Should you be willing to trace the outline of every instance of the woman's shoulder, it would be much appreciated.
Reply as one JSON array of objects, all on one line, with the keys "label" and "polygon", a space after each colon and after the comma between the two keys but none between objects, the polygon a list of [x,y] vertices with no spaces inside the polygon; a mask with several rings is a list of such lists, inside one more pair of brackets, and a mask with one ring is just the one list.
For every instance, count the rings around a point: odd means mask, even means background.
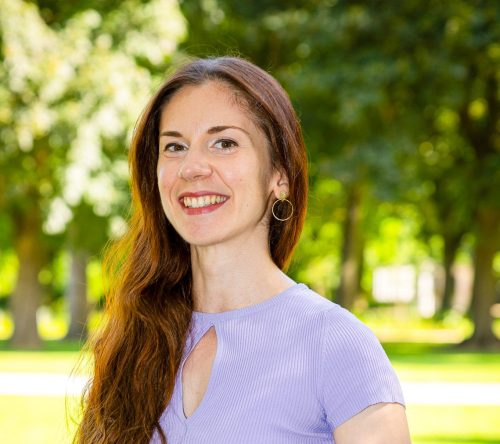
[{"label": "woman's shoulder", "polygon": [[350,311],[308,288],[302,295],[300,303],[304,307],[314,308],[315,314],[314,328],[319,336],[318,363],[318,396],[324,408],[327,420],[333,429],[368,406],[382,402],[396,402],[404,405],[404,398],[398,378],[379,340],[372,330]]},{"label": "woman's shoulder", "polygon": [[330,300],[309,287],[305,284],[300,283],[296,288],[293,300],[289,299],[290,303],[288,305],[290,310],[302,313],[304,315],[311,315],[315,322],[319,322],[323,324],[325,329],[333,329],[340,328],[349,329],[354,332],[357,329],[365,330],[369,328],[352,313],[340,305]]},{"label": "woman's shoulder", "polygon": [[378,339],[372,330],[355,315],[350,311],[338,304],[328,299],[315,291],[304,285],[299,292],[295,295],[294,302],[291,306],[291,310],[307,318],[314,324],[315,330],[322,338],[322,352],[327,355],[349,354],[353,359],[357,356],[365,358],[371,353],[378,357],[386,355]]},{"label": "woman's shoulder", "polygon": [[304,283],[299,283],[288,290],[292,293],[287,296],[294,296],[292,297],[288,297],[288,301],[287,305],[292,309],[296,309],[301,310],[307,313],[320,313],[332,309],[341,309],[340,305],[333,302],[317,292]]},{"label": "woman's shoulder", "polygon": [[349,310],[321,295],[303,283],[295,289],[294,297],[289,299],[286,316],[295,319],[296,326],[307,330],[307,334],[317,335],[325,359],[333,359],[341,355],[349,355],[353,358],[365,358],[370,354],[379,358],[386,358],[385,353],[378,339],[371,329]]}]

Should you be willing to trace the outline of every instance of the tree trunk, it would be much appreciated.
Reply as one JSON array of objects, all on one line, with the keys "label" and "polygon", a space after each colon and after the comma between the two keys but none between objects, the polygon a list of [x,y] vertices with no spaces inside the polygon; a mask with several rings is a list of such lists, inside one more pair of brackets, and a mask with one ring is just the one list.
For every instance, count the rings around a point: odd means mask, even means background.
[{"label": "tree trunk", "polygon": [[10,306],[14,322],[14,333],[10,341],[12,346],[18,348],[40,348],[41,344],[37,329],[36,313],[41,301],[43,291],[38,276],[44,264],[44,256],[43,247],[40,242],[40,219],[34,210],[30,217],[20,217],[16,218],[14,246],[19,262],[19,269],[16,286],[11,299]]},{"label": "tree trunk", "polygon": [[457,250],[459,248],[462,235],[455,235],[447,236],[446,233],[443,237],[444,241],[444,256],[443,260],[444,274],[444,287],[441,301],[435,316],[437,319],[442,319],[445,312],[451,309],[455,286],[455,281],[452,270]]},{"label": "tree trunk", "polygon": [[477,211],[476,215],[477,231],[477,237],[474,258],[474,265],[475,269],[471,310],[472,319],[474,324],[474,331],[472,337],[462,343],[464,345],[479,348],[483,348],[496,347],[500,346],[500,342],[493,333],[492,328],[493,319],[490,310],[495,301],[495,294],[496,280],[493,270],[493,259],[500,246],[500,209],[480,207]]},{"label": "tree trunk", "polygon": [[347,189],[346,217],[344,221],[343,228],[342,263],[341,264],[341,279],[337,299],[337,303],[348,309],[352,307],[359,291],[360,277],[360,267],[362,251],[360,247],[361,241],[361,234],[360,230],[361,220],[361,191],[359,187],[355,185]]},{"label": "tree trunk", "polygon": [[87,300],[87,283],[86,272],[89,256],[88,252],[72,248],[70,252],[70,259],[71,261],[68,294],[68,298],[70,317],[70,324],[68,332],[65,339],[78,340],[85,341],[88,333],[87,328],[88,307]]}]

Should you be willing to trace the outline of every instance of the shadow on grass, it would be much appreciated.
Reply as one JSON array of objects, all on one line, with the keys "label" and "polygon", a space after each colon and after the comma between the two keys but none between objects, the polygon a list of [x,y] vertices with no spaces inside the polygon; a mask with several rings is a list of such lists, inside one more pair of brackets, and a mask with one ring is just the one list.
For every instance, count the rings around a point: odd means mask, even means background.
[{"label": "shadow on grass", "polygon": [[8,340],[0,340],[0,351],[23,352],[53,352],[76,351],[80,351],[83,345],[82,341],[76,340],[43,340],[40,348],[16,348],[11,345]]},{"label": "shadow on grass", "polygon": [[498,351],[485,349],[483,350],[479,349],[467,349],[461,348],[455,343],[436,343],[414,342],[384,342],[383,345],[385,350],[393,354],[399,355],[434,354],[438,355],[443,354],[490,354],[494,355],[499,353]]},{"label": "shadow on grass", "polygon": [[484,350],[480,351],[476,350],[467,350],[456,348],[456,344],[441,344],[419,343],[406,343],[386,342],[382,344],[389,357],[403,363],[403,362],[410,363],[416,362],[420,364],[431,363],[435,364],[444,363],[454,363],[458,364],[473,363],[500,363],[500,354],[498,351]]}]

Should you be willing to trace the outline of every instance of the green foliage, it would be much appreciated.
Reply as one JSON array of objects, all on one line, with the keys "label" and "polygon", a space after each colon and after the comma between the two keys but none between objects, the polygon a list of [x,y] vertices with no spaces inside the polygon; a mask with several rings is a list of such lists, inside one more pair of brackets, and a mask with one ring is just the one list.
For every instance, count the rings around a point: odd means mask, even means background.
[{"label": "green foliage", "polygon": [[[23,219],[36,209],[42,212],[44,233],[49,235],[63,232],[70,227],[70,242],[92,251],[98,251],[108,235],[109,218],[128,206],[128,171],[126,163],[126,149],[134,123],[151,92],[155,81],[151,69],[164,69],[184,32],[184,24],[175,4],[167,0],[114,2],[106,2],[102,11],[91,9],[98,2],[40,2],[45,19],[51,15],[50,26],[42,19],[36,5],[18,0],[3,2],[0,29],[2,46],[0,72],[4,81],[0,89],[0,137],[4,149],[0,150],[0,173],[6,179],[0,186],[0,208]],[[85,229],[90,224],[94,230]]]},{"label": "green foliage", "polygon": [[307,220],[295,255],[288,272],[293,278],[309,285],[326,296],[332,298],[332,289],[338,286],[338,275],[339,261],[337,250],[341,237],[340,228],[338,222],[342,217],[343,211],[343,197],[341,185],[338,181],[328,178],[320,179],[309,194],[309,216]]},{"label": "green foliage", "polygon": [[[125,229],[130,200],[127,149],[135,123],[157,82],[157,76],[170,65],[178,42],[185,35],[185,24],[176,3],[170,0],[85,1],[65,2],[48,0],[35,3],[21,0],[0,0],[0,213],[0,230],[0,254],[11,248],[19,257],[19,276],[26,270],[36,270],[24,284],[31,288],[23,294],[14,291],[12,284],[16,276],[13,269],[0,265],[1,306],[6,309],[8,297],[26,300],[12,305],[19,341],[34,343],[37,331],[32,324],[37,315],[41,320],[38,331],[43,337],[59,337],[65,322],[50,331],[43,319],[52,316],[45,306],[37,310],[40,303],[60,313],[67,308],[64,300],[71,277],[59,259],[65,250],[82,250],[90,256],[99,254],[109,237],[119,237]],[[13,321],[2,312],[0,318],[3,333],[12,331]],[[22,307],[31,321],[24,326],[17,306]]]},{"label": "green foliage", "polygon": [[15,278],[16,278],[19,265],[17,258],[13,251],[9,250],[0,250],[0,309],[6,310],[8,298],[13,291],[15,286]]},{"label": "green foliage", "polygon": [[[312,196],[325,177],[334,179],[346,187],[354,185],[365,190],[363,213],[367,220],[364,232],[367,241],[369,266],[396,261],[416,261],[428,255],[438,258],[443,255],[433,247],[474,232],[473,214],[477,205],[500,205],[498,196],[500,164],[499,138],[495,135],[498,122],[498,79],[500,55],[500,8],[496,2],[455,0],[444,2],[409,0],[384,7],[377,1],[309,1],[275,2],[262,0],[248,3],[231,0],[196,1],[184,0],[180,5],[190,25],[189,37],[182,48],[196,55],[242,54],[270,71],[283,82],[298,110],[303,125],[311,163]],[[344,220],[311,205],[308,222],[293,270],[302,269],[305,281],[316,281],[323,272],[338,275],[340,238],[316,241],[321,224],[341,224]],[[384,236],[384,217],[393,217],[394,211],[401,213],[391,223],[408,226],[399,237]],[[321,287],[335,285],[338,279],[331,276],[323,279]],[[343,211],[339,202],[338,213]]]},{"label": "green foliage", "polygon": [[[478,206],[500,206],[500,154],[498,132],[498,77],[500,61],[500,6],[488,0],[406,1],[383,7],[379,2],[343,0],[301,0],[287,1],[183,0],[179,5],[169,0],[80,0],[68,3],[55,0],[0,0],[0,176],[0,248],[10,248],[19,221],[40,213],[50,263],[69,242],[97,254],[108,237],[118,237],[124,230],[129,198],[126,150],[136,118],[153,89],[171,66],[188,55],[242,54],[273,73],[287,88],[303,125],[311,163],[311,191],[308,220],[289,274],[332,296],[339,283],[342,225],[346,219],[346,194],[350,186],[363,190],[362,212],[364,243],[363,288],[370,289],[373,268],[395,262],[416,264],[427,256],[441,260],[444,246],[455,238],[462,242],[461,256],[470,256],[474,242],[474,212]],[[60,296],[64,290],[57,271],[52,271],[53,281],[47,281],[47,291]],[[97,302],[101,296],[95,263],[92,267],[91,298]],[[175,48],[185,38],[180,54]]]}]

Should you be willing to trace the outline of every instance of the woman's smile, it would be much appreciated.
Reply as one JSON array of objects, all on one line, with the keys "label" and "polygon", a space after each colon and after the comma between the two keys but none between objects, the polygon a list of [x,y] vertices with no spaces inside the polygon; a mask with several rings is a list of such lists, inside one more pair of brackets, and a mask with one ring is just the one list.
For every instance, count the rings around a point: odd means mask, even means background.
[{"label": "woman's smile", "polygon": [[189,192],[182,193],[179,199],[179,203],[186,214],[191,215],[198,215],[210,213],[218,209],[226,203],[229,197],[224,195],[207,191],[201,191],[193,193]]}]

